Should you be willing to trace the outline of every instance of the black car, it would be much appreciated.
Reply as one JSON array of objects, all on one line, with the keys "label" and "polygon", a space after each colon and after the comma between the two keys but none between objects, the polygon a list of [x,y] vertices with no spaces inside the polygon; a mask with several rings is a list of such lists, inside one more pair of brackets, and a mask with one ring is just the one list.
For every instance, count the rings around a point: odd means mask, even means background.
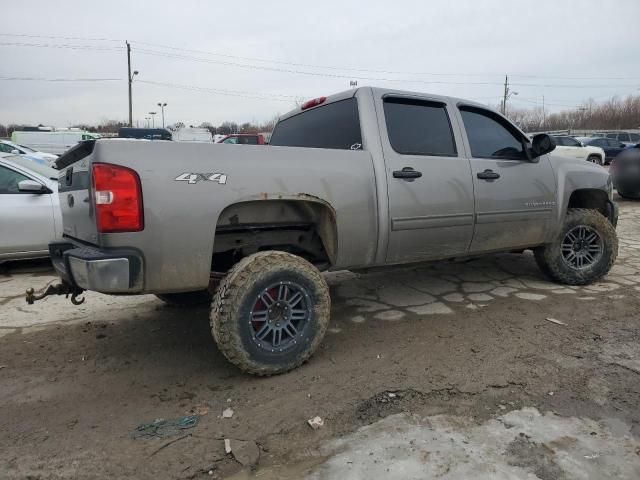
[{"label": "black car", "polygon": [[577,137],[576,139],[581,142],[585,146],[594,146],[601,147],[605,153],[605,165],[609,164],[618,154],[626,148],[624,144],[615,139],[600,137]]},{"label": "black car", "polygon": [[610,173],[614,187],[622,198],[632,198],[636,199],[640,198],[640,144],[633,147],[626,149],[616,156],[612,162],[610,168]]}]

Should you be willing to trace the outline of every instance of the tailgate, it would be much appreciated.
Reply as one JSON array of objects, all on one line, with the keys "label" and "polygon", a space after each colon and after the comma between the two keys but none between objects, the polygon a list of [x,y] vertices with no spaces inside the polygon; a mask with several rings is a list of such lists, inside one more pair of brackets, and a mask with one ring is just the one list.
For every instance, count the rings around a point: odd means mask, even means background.
[{"label": "tailgate", "polygon": [[90,168],[93,151],[95,144],[95,140],[88,140],[80,143],[58,158],[56,165],[59,170],[59,198],[63,221],[63,230],[64,236],[87,243],[97,244],[97,231],[90,196]]}]

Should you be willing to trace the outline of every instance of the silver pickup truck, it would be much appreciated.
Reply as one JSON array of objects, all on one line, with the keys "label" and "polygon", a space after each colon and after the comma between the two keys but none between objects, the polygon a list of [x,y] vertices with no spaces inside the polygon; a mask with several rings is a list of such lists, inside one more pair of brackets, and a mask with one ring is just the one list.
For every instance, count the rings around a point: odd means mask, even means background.
[{"label": "silver pickup truck", "polygon": [[182,305],[211,301],[211,329],[223,355],[247,373],[266,375],[288,371],[306,361],[322,341],[330,317],[330,297],[322,270],[357,269],[532,248],[542,272],[557,282],[575,285],[596,281],[608,273],[617,255],[617,207],[612,201],[612,184],[605,168],[582,161],[553,156],[554,142],[548,135],[536,135],[532,140],[502,115],[478,103],[442,96],[366,87],[314,99],[280,118],[267,147],[135,140],[101,140],[84,142],[57,160],[65,242],[50,244],[50,255],[63,282],[36,296],[31,288],[26,297],[30,303],[48,294],[67,294],[78,304],[85,289],[114,295],[152,293],[168,303]]}]

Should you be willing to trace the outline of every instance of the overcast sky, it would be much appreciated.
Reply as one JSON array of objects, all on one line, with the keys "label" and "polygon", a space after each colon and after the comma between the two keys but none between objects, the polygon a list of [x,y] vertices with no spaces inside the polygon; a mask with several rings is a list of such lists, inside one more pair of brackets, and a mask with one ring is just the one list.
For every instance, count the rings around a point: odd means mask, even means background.
[{"label": "overcast sky", "polygon": [[[262,121],[294,108],[296,98],[311,98],[347,89],[351,78],[361,85],[383,86],[457,96],[497,105],[503,92],[504,74],[509,74],[512,90],[519,92],[509,100],[514,107],[535,107],[544,97],[548,112],[577,106],[587,99],[602,100],[614,95],[640,94],[640,0],[526,1],[487,0],[403,1],[259,1],[245,0],[237,4],[208,1],[68,1],[3,1],[0,37],[0,123],[27,123],[66,126],[81,122],[95,124],[106,119],[128,119],[125,38],[132,42],[132,67],[140,72],[133,84],[134,120],[143,123],[148,111],[158,111],[157,102],[167,102],[166,123],[181,121],[187,124]],[[3,80],[10,77],[119,79],[114,81],[70,82]]]}]

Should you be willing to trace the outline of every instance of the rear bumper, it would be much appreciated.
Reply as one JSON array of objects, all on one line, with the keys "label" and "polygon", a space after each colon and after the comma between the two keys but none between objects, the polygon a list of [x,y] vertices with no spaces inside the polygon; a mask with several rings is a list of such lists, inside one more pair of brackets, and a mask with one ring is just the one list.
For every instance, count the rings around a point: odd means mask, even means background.
[{"label": "rear bumper", "polygon": [[78,247],[70,243],[51,243],[49,247],[51,260],[57,273],[66,283],[77,288],[105,293],[140,293],[143,289],[143,258],[140,253],[132,249],[99,249],[91,247]]}]

